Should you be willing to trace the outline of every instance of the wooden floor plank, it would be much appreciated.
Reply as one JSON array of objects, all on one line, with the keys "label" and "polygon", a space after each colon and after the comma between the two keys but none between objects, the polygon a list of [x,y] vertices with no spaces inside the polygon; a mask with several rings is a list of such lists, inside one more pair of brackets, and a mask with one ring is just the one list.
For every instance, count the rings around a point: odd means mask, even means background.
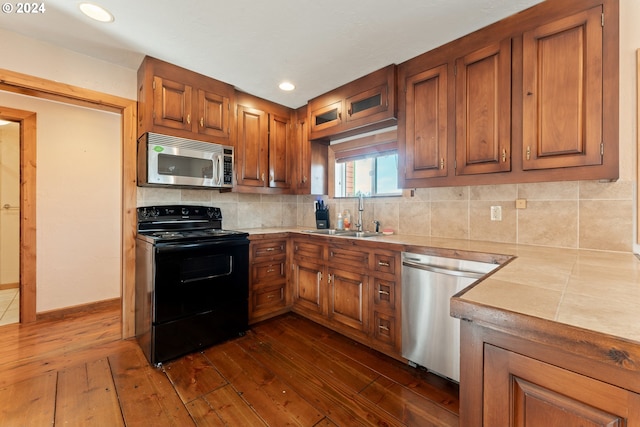
[{"label": "wooden floor plank", "polygon": [[251,427],[268,426],[255,412],[253,412],[247,404],[238,394],[230,384],[213,391],[205,396],[204,398],[216,412],[226,425],[231,426],[253,426]]},{"label": "wooden floor plank", "polygon": [[235,390],[242,394],[244,400],[248,402],[270,426],[312,426],[324,419],[324,415],[269,369],[260,363],[238,345],[236,340],[207,349],[204,354],[230,383],[234,385]]},{"label": "wooden floor plank", "polygon": [[98,360],[60,371],[58,375],[55,423],[59,425],[82,426],[123,426],[124,423],[110,369],[107,359]]},{"label": "wooden floor plank", "polygon": [[0,426],[48,426],[53,425],[55,413],[56,383],[57,373],[48,373],[4,387],[0,391]]},{"label": "wooden floor plank", "polygon": [[263,327],[259,325],[253,329],[258,336],[268,336],[273,342],[287,347],[287,350],[294,354],[301,360],[318,370],[326,373],[352,392],[357,393],[379,377],[378,373],[363,364],[354,364],[351,358],[326,346],[318,343],[313,337],[301,329],[295,330],[281,330],[281,323],[276,323]]},{"label": "wooden floor plank", "polygon": [[227,384],[227,382],[218,372],[202,353],[193,353],[172,362],[165,364],[163,368],[183,402],[187,403],[209,392]]},{"label": "wooden floor plank", "polygon": [[195,425],[189,414],[166,375],[157,368],[150,366],[141,351],[138,349],[108,356],[113,371],[114,381],[119,397],[124,418],[127,426],[152,426],[156,427],[173,426],[178,427]]},{"label": "wooden floor plank", "polygon": [[294,333],[301,333],[308,334],[312,339],[323,343],[330,348],[352,358],[354,362],[374,368],[378,373],[406,387],[441,406],[450,412],[458,415],[459,409],[459,389],[458,385],[439,376],[428,372],[424,369],[411,367],[376,351],[366,347],[348,338],[329,330],[322,326],[297,316],[283,316],[278,319],[278,326],[285,330],[287,334]]},{"label": "wooden floor plank", "polygon": [[[341,426],[364,425],[377,426],[381,425],[390,426],[398,426],[403,424],[391,416],[359,396],[341,383],[339,378],[335,378],[332,373],[324,371],[300,359],[297,354],[289,350],[285,344],[273,342],[266,336],[264,340],[256,333],[255,338],[251,340],[245,340],[238,342],[242,347],[294,388],[301,395],[326,414],[332,421]],[[249,339],[253,336],[248,334]]]},{"label": "wooden floor plank", "polygon": [[450,412],[444,410],[435,403],[430,401],[397,383],[383,377],[368,386],[361,394],[365,397],[396,417],[408,425],[443,427],[458,426],[458,417]]},{"label": "wooden floor plank", "polygon": [[272,426],[291,425],[322,427],[382,426],[457,426],[458,390],[456,385],[444,379],[394,360],[295,314],[288,314],[254,325],[247,335],[166,364],[160,369],[150,365],[135,340],[120,340],[119,309],[72,314],[63,319],[53,319],[22,325],[7,325],[0,328],[0,426],[44,426],[89,425],[99,417],[107,425],[146,426],[181,426],[266,425]]},{"label": "wooden floor plank", "polygon": [[186,404],[188,410],[198,427],[226,427],[226,425],[216,412],[205,399],[201,397]]}]

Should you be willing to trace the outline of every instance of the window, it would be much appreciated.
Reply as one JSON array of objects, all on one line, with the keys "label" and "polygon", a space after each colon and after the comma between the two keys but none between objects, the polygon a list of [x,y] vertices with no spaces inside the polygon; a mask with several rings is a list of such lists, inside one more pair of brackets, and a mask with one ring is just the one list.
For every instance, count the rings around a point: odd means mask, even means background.
[{"label": "window", "polygon": [[333,197],[356,197],[361,194],[368,196],[394,196],[401,195],[402,191],[398,186],[398,160],[396,131],[382,133],[336,144],[331,146],[332,159],[334,163],[333,173],[334,177]]},{"label": "window", "polygon": [[377,155],[375,154],[368,157],[353,160],[337,161],[335,167],[335,197],[355,197],[361,194],[367,196],[400,195],[402,190],[398,188],[397,151]]}]

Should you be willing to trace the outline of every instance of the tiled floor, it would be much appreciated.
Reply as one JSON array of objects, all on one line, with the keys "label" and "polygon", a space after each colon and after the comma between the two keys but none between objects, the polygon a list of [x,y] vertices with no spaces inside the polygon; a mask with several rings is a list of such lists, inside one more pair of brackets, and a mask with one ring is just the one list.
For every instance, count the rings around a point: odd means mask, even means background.
[{"label": "tiled floor", "polygon": [[0,325],[4,325],[12,323],[17,323],[19,320],[19,289],[15,288],[12,289],[0,290]]}]

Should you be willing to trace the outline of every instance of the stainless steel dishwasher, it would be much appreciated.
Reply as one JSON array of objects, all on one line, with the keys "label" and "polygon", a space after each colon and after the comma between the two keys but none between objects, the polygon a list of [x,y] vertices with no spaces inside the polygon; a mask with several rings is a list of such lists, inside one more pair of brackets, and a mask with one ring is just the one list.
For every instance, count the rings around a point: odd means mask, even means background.
[{"label": "stainless steel dishwasher", "polygon": [[412,366],[419,365],[440,375],[459,382],[460,368],[460,333],[459,320],[450,316],[450,298],[455,294],[497,267],[496,264],[402,252],[402,356],[407,359]]}]

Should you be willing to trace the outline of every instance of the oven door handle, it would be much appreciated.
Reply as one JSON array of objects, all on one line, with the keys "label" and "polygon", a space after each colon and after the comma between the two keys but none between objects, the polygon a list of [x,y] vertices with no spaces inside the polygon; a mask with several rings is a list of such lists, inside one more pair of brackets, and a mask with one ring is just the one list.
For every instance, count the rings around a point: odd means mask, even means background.
[{"label": "oven door handle", "polygon": [[182,284],[187,284],[200,281],[213,279],[218,277],[222,277],[231,275],[233,271],[234,270],[231,266],[229,272],[226,273],[207,276],[180,280],[181,285]]},{"label": "oven door handle", "polygon": [[224,245],[231,247],[249,245],[249,241],[246,239],[233,239],[229,240],[223,239],[214,239],[214,240],[203,242],[196,242],[190,243],[178,242],[174,243],[160,244],[155,247],[156,253],[178,252],[201,248],[213,247],[217,247]]}]

